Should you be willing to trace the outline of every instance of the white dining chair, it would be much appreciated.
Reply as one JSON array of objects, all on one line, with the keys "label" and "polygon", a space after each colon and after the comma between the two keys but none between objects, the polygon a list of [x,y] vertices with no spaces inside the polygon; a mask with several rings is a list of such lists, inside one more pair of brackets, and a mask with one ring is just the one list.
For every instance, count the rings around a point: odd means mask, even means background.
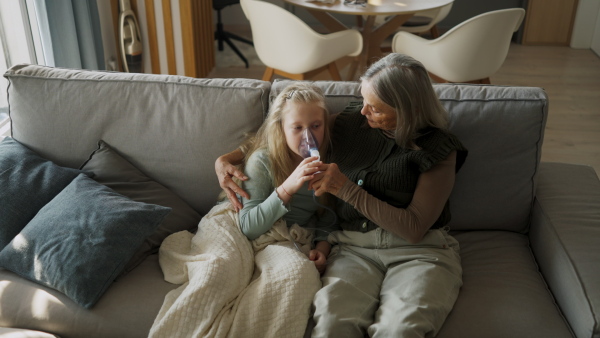
[{"label": "white dining chair", "polygon": [[462,22],[436,39],[428,40],[407,32],[399,32],[395,34],[392,43],[392,51],[409,55],[423,63],[434,81],[439,82],[468,83],[490,83],[490,78],[502,65],[506,58],[513,33],[517,31],[523,20],[526,11],[521,8],[512,8],[487,12]]},{"label": "white dining chair", "polygon": [[[396,30],[400,31],[404,31],[416,34],[430,33],[431,37],[435,38],[439,37],[439,32],[437,28],[437,24],[447,17],[451,10],[453,2],[438,8],[422,11],[416,13],[407,21]],[[389,18],[382,16],[378,16],[375,21],[376,26],[383,23]]]},{"label": "white dining chair", "polygon": [[409,32],[409,33],[420,34],[429,32],[432,38],[436,38],[439,37],[439,32],[437,28],[437,24],[446,18],[450,12],[453,4],[452,2],[439,8],[418,12],[410,19],[406,23],[399,27],[399,30]]},{"label": "white dining chair", "polygon": [[346,56],[356,57],[362,52],[362,35],[356,30],[350,29],[328,34],[319,34],[312,29],[298,17],[281,7],[264,1],[254,0],[240,0],[244,14],[251,24],[252,37],[258,58],[267,66],[262,79],[269,82],[275,74],[298,80],[303,80],[311,77],[323,71],[328,70],[333,80],[341,81],[341,77],[335,61]]}]

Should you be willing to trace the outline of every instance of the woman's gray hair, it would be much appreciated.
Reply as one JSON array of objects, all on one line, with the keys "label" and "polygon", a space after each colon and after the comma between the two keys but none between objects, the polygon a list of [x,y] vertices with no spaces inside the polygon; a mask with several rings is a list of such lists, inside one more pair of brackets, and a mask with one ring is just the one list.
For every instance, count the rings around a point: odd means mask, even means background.
[{"label": "woman's gray hair", "polygon": [[396,53],[391,53],[371,65],[360,79],[363,82],[369,82],[375,93],[382,101],[395,109],[397,121],[396,126],[396,143],[404,148],[416,148],[415,140],[419,135],[419,130],[429,126],[447,130],[448,122],[448,114],[441,104],[433,88],[427,71],[421,63],[408,55]]}]

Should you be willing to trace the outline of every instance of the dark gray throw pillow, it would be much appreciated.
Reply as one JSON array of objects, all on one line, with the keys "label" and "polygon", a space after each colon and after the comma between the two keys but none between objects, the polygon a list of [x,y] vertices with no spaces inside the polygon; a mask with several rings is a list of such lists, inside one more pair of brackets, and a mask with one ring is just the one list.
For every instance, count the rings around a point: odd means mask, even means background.
[{"label": "dark gray throw pillow", "polygon": [[0,142],[0,249],[4,248],[26,225],[36,214],[40,209],[50,201],[83,171],[79,170],[61,167],[44,158],[12,138],[7,137]]},{"label": "dark gray throw pillow", "polygon": [[166,207],[132,201],[81,173],[62,191],[39,211],[35,216],[23,229],[0,253],[0,266],[16,273],[23,277],[62,292],[78,304],[87,308],[92,307],[120,273],[144,239],[154,231],[172,209]]},{"label": "dark gray throw pillow", "polygon": [[149,255],[157,252],[163,240],[169,235],[179,231],[196,229],[201,217],[196,211],[172,191],[147,176],[115,151],[105,141],[99,141],[97,150],[93,152],[87,162],[82,165],[81,169],[93,172],[96,181],[135,201],[166,206],[172,208],[172,212],[168,215],[156,230],[141,245],[125,268],[123,273],[129,272],[139,264]]}]

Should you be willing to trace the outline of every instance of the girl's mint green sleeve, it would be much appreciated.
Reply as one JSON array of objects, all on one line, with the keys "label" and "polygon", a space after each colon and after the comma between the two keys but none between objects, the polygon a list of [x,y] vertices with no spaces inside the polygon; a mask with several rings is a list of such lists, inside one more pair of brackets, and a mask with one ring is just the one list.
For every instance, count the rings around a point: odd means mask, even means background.
[{"label": "girl's mint green sleeve", "polygon": [[259,150],[251,155],[246,164],[244,172],[249,179],[243,182],[243,189],[249,194],[250,199],[242,198],[243,208],[239,213],[240,221],[240,227],[243,233],[251,240],[255,239],[269,230],[275,222],[290,210],[283,203],[275,191],[275,188],[272,182],[271,167],[265,151]]}]

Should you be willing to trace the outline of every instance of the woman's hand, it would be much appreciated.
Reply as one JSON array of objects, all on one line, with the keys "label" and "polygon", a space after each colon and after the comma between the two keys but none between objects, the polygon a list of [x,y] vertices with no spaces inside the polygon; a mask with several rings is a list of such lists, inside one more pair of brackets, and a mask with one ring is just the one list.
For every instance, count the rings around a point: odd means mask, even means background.
[{"label": "woman's hand", "polygon": [[237,212],[242,209],[243,206],[236,196],[238,194],[248,199],[249,195],[239,186],[233,181],[233,176],[243,181],[248,180],[247,176],[229,161],[227,155],[222,155],[215,162],[215,169],[219,182],[220,186],[225,192],[232,205]]},{"label": "woman's hand", "polygon": [[325,193],[329,193],[336,196],[342,187],[349,179],[340,171],[338,166],[334,162],[329,164],[324,164],[319,167],[320,172],[316,174],[314,179],[309,183],[309,189],[315,190],[315,196],[320,196]]},{"label": "woman's hand", "polygon": [[281,186],[285,190],[283,191],[291,196],[296,193],[302,186],[306,182],[314,178],[314,174],[319,171],[319,166],[323,164],[321,161],[317,161],[318,157],[314,156],[303,159],[300,163],[290,175],[284,182]]}]

